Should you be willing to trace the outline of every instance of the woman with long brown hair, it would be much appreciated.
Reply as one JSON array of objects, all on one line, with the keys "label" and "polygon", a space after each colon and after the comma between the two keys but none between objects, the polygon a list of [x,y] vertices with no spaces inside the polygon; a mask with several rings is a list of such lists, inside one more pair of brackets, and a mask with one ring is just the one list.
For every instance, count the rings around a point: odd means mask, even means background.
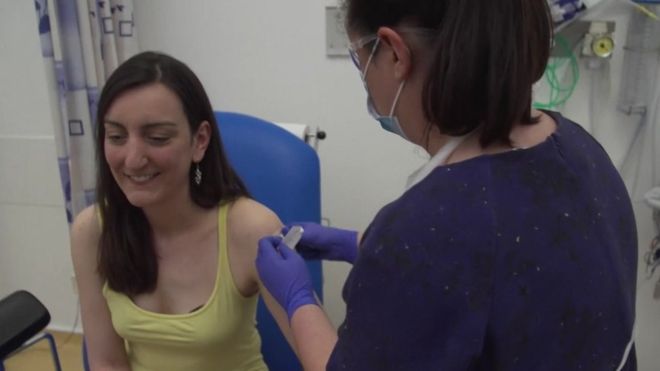
[{"label": "woman with long brown hair", "polygon": [[262,294],[269,309],[286,334],[288,323],[284,312],[261,286],[254,264],[258,239],[279,229],[281,224],[277,216],[264,206],[249,198],[246,188],[225,157],[212,107],[200,81],[185,64],[165,54],[146,52],[134,56],[118,67],[106,82],[99,101],[97,120],[97,203],[78,214],[72,229],[72,256],[79,290],[85,338],[92,370],[197,370],[266,370],[260,351],[260,338],[254,324],[258,293]]}]

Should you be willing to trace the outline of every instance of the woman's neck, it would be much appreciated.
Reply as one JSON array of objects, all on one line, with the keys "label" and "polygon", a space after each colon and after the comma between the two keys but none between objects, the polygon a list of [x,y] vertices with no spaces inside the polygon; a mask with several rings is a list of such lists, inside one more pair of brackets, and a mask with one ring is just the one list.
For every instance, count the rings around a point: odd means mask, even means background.
[{"label": "woman's neck", "polygon": [[170,202],[145,208],[143,210],[151,226],[153,233],[157,236],[173,236],[179,234],[184,231],[190,230],[194,226],[199,224],[208,210],[194,203],[190,196],[183,200],[178,202]]},{"label": "woman's neck", "polygon": [[[543,142],[556,131],[557,125],[553,118],[546,114],[540,111],[534,111],[533,115],[539,118],[539,122],[532,125],[515,124],[512,129],[509,136],[511,143],[496,142],[492,143],[485,147],[481,147],[480,138],[481,131],[479,127],[469,134],[465,139],[453,152],[445,162],[449,164],[463,161],[483,155],[491,155],[509,151],[513,149],[520,149],[533,147]],[[429,136],[429,152],[431,156],[450,140],[449,136],[442,134],[436,130]]]},{"label": "woman's neck", "polygon": [[[478,141],[479,135],[479,130],[477,129],[469,133],[465,134],[457,148],[454,149],[447,159],[446,163],[458,162],[455,159],[457,153],[466,152],[466,151],[474,155],[479,155],[481,148]],[[425,149],[432,158],[437,153],[451,141],[458,137],[442,134],[436,126],[432,126],[432,128],[429,132],[425,145]],[[462,158],[463,161],[468,158]]]}]

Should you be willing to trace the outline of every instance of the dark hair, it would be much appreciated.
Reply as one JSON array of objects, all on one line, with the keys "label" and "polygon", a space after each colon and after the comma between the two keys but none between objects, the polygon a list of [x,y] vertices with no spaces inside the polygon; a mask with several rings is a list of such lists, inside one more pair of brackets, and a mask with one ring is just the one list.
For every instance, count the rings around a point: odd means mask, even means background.
[{"label": "dark hair", "polygon": [[546,0],[345,0],[346,24],[349,31],[364,34],[373,33],[383,26],[394,28],[401,26],[431,29],[435,35],[427,45],[432,48],[433,58],[423,90],[422,102],[426,118],[444,133],[451,135],[465,134],[480,125],[484,128],[479,141],[483,147],[498,141],[509,143],[509,135],[514,123],[533,124],[539,120],[531,115],[532,97],[532,85],[543,76],[552,45],[553,25]]},{"label": "dark hair", "polygon": [[176,94],[180,100],[192,134],[196,132],[203,121],[209,121],[211,133],[210,141],[203,159],[197,164],[204,175],[199,185],[193,183],[193,165],[190,170],[190,197],[196,204],[204,208],[210,208],[248,194],[243,182],[229,164],[224,152],[213,109],[201,83],[187,65],[169,56],[154,52],[144,52],[134,56],[123,63],[110,75],[101,93],[96,118],[97,205],[102,223],[102,230],[99,244],[98,271],[112,290],[130,295],[154,291],[158,274],[158,264],[153,242],[151,226],[141,208],[132,206],[114,179],[104,155],[105,129],[103,125],[106,113],[116,98],[128,90],[154,83],[161,83]]}]

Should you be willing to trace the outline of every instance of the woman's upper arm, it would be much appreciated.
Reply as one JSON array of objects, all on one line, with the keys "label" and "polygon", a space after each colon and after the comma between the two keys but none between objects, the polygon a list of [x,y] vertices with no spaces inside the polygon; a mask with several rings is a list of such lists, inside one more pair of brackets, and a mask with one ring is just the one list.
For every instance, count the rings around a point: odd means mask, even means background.
[{"label": "woman's upper arm", "polygon": [[235,222],[233,225],[237,227],[232,232],[236,232],[233,239],[240,247],[242,254],[242,259],[252,280],[257,286],[266,306],[278,325],[280,329],[290,345],[295,350],[295,346],[288,319],[286,312],[270,294],[260,281],[255,264],[258,243],[259,239],[265,236],[276,234],[281,230],[282,224],[278,216],[272,211],[263,205],[253,200],[247,199],[241,199],[235,202],[232,213]]},{"label": "woman's upper arm", "polygon": [[90,366],[94,370],[130,370],[125,352],[123,339],[117,335],[112,325],[109,310],[102,292],[103,282],[97,270],[97,258],[100,234],[100,226],[96,214],[96,207],[90,206],[81,212],[76,218],[71,229],[71,252],[80,303],[83,328]]}]

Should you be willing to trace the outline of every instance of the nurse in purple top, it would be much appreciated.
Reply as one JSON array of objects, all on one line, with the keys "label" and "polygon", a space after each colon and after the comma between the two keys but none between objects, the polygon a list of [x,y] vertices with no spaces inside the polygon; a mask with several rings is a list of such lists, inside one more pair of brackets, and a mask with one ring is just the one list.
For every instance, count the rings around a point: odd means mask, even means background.
[{"label": "nurse in purple top", "polygon": [[[350,51],[368,93],[368,110],[384,129],[426,149],[432,160],[412,175],[406,193],[380,210],[364,234],[302,222],[305,232],[294,252],[277,237],[261,238],[256,263],[262,282],[288,313],[301,363],[306,370],[521,370],[637,370],[633,338],[637,252],[636,228],[630,200],[620,177],[602,147],[578,125],[554,112],[532,110],[532,84],[542,77],[551,49],[553,27],[546,0],[345,0],[346,26],[351,42]],[[303,258],[347,261],[354,265],[342,292],[348,309],[342,326],[335,331],[314,296]]]}]

